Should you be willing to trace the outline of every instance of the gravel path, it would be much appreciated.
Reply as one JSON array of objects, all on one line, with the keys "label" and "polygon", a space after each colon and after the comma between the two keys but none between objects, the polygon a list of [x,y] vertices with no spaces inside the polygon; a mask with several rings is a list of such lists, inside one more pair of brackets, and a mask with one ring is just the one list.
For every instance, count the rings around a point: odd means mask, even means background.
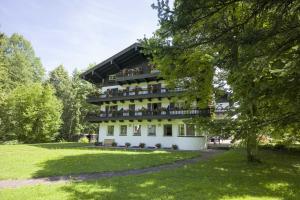
[{"label": "gravel path", "polygon": [[224,150],[214,150],[210,149],[205,151],[201,151],[201,156],[189,159],[175,161],[175,162],[167,164],[163,164],[158,166],[149,167],[141,169],[136,169],[120,171],[110,172],[106,172],[86,173],[74,175],[62,176],[55,176],[51,177],[39,178],[19,180],[0,180],[0,189],[7,188],[15,188],[25,186],[31,186],[41,184],[47,184],[64,183],[72,181],[81,181],[97,179],[126,176],[131,175],[135,175],[151,173],[158,172],[162,170],[166,170],[178,168],[183,166],[187,164],[196,163],[200,161],[208,160],[215,155],[224,152]]}]

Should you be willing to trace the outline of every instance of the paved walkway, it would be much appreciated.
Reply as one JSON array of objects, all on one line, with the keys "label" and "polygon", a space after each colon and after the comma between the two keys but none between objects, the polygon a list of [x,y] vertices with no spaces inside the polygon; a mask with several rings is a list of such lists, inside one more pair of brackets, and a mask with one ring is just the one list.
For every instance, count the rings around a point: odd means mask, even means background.
[{"label": "paved walkway", "polygon": [[120,171],[110,172],[105,172],[87,173],[75,175],[63,176],[55,176],[51,177],[39,178],[19,180],[4,180],[0,181],[0,189],[5,188],[15,188],[23,186],[31,186],[41,184],[47,184],[64,183],[72,181],[82,181],[89,180],[106,178],[113,177],[118,177],[131,175],[135,175],[159,172],[159,171],[173,169],[181,167],[187,164],[196,163],[200,161],[208,160],[215,155],[224,152],[224,150],[215,150],[209,149],[211,150],[201,151],[201,156],[189,159],[175,161],[174,163],[164,164],[157,166],[140,169],[136,169]]}]

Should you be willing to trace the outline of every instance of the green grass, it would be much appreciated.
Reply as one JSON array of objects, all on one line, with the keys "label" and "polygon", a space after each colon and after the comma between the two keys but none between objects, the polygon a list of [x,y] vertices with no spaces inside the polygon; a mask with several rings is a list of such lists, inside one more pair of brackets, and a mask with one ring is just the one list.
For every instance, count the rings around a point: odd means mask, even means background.
[{"label": "green grass", "polygon": [[70,143],[57,143],[55,144],[20,145],[0,145],[0,179],[19,179],[50,176],[75,174],[87,172],[92,172],[113,171],[130,169],[143,168],[149,166],[157,165],[191,157],[198,155],[200,153],[194,152],[172,152],[162,151],[118,150],[108,150],[84,147],[88,144]]},{"label": "green grass", "polygon": [[50,200],[55,199],[85,199],[89,200],[96,199],[131,199],[135,200],[146,199],[167,199],[172,200],[176,199],[185,200],[201,199],[206,200],[225,200],[229,199],[238,200],[279,200],[300,199],[300,155],[280,152],[262,151],[261,156],[263,164],[248,164],[245,160],[245,154],[241,151],[230,151],[209,161],[191,165],[175,170],[168,170],[152,174],[112,178],[95,181],[75,182],[67,184],[60,184],[48,186],[43,185],[13,189],[0,190],[0,199],[4,200],[15,199],[27,199],[31,200],[36,199]]}]

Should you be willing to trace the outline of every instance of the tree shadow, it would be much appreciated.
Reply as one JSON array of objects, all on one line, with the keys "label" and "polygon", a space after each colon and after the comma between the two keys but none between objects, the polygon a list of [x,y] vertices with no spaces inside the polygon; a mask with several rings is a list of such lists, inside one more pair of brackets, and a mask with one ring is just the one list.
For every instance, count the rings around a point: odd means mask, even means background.
[{"label": "tree shadow", "polygon": [[252,199],[256,198],[265,199],[300,199],[300,193],[299,189],[300,181],[300,156],[282,153],[274,155],[274,153],[266,152],[263,153],[263,164],[249,164],[245,161],[243,153],[234,151],[230,151],[210,161],[191,165],[175,170],[166,170],[159,173],[123,177],[119,177],[94,181],[76,182],[60,187],[61,190],[68,193],[70,199],[210,199],[236,199],[247,198]]},{"label": "tree shadow", "polygon": [[73,142],[75,143],[72,142],[68,143],[43,143],[33,144],[29,144],[29,146],[37,147],[41,148],[52,149],[65,149],[82,148],[86,148],[88,146],[94,146],[91,144],[79,143]]},{"label": "tree shadow", "polygon": [[39,165],[40,170],[36,171],[32,176],[35,178],[43,177],[69,175],[73,175],[85,173],[106,172],[116,171],[120,171],[132,169],[138,169],[152,166],[156,166],[161,164],[173,162],[176,160],[186,159],[186,155],[183,153],[171,154],[173,153],[167,152],[131,151],[93,151],[88,153],[83,154],[79,154],[64,156],[54,160],[48,160],[40,164]]}]

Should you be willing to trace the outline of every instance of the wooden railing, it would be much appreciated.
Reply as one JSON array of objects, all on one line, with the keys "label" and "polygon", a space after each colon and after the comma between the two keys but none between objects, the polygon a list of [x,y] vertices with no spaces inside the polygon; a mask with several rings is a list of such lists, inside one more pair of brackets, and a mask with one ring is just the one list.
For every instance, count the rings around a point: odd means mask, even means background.
[{"label": "wooden railing", "polygon": [[133,119],[141,119],[145,118],[145,119],[166,118],[188,118],[196,116],[209,116],[210,114],[210,109],[171,109],[169,110],[165,108],[161,108],[163,109],[155,110],[149,110],[147,109],[135,111],[136,110],[122,110],[106,112],[94,113],[89,113],[87,117],[87,119],[93,121],[102,120],[106,120]]}]

